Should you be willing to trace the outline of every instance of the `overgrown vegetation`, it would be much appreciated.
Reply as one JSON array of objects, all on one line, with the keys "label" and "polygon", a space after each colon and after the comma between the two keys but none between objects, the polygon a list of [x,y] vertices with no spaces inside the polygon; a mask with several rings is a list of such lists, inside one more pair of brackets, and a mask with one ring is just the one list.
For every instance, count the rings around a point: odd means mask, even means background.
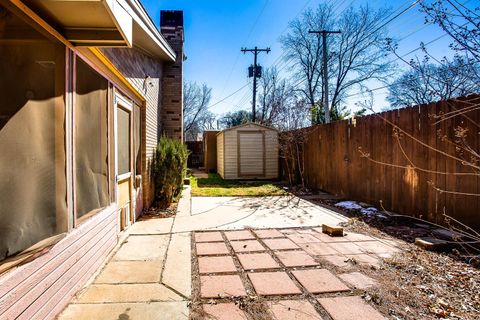
[{"label": "overgrown vegetation", "polygon": [[166,208],[173,202],[174,198],[180,195],[183,186],[183,182],[186,176],[188,152],[186,145],[177,140],[171,139],[163,136],[160,140],[155,151],[154,160],[152,166],[152,172],[155,188],[155,201],[158,207],[162,208]]},{"label": "overgrown vegetation", "polygon": [[190,180],[192,191],[191,190],[192,196],[274,196],[287,195],[287,192],[280,186],[268,181],[251,181],[229,180],[224,180],[217,174],[210,173],[208,178],[198,178],[192,176]]}]

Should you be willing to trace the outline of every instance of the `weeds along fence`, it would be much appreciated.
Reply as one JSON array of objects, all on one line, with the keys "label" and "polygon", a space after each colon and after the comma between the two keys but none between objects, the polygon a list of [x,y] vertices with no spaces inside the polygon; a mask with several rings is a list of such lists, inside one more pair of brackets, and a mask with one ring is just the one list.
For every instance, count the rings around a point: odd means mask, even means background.
[{"label": "weeds along fence", "polygon": [[434,222],[444,224],[449,222],[445,214],[453,218],[450,222],[456,220],[480,231],[480,119],[480,96],[470,96],[464,98],[405,108],[366,116],[355,119],[314,126],[301,130],[305,136],[303,150],[304,177],[306,186],[313,189],[326,191],[347,198],[366,202],[393,212],[422,218]]}]

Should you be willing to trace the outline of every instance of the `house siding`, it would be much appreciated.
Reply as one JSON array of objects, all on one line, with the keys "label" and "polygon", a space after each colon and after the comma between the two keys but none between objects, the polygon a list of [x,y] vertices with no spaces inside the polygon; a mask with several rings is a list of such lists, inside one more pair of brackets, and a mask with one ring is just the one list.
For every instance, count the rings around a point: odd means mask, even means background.
[{"label": "house siding", "polygon": [[43,255],[28,263],[14,269],[0,277],[0,319],[53,319],[59,313],[104,261],[117,242],[118,224],[118,211],[111,207],[101,212],[67,234],[65,238]]},{"label": "house siding", "polygon": [[[145,99],[145,105],[142,109],[141,115],[142,121],[142,140],[146,143],[142,143],[142,172],[143,206],[146,208],[150,207],[153,201],[154,193],[154,187],[151,178],[150,170],[153,159],[155,149],[160,135],[162,131],[162,93],[163,63],[150,57],[136,49],[114,48],[104,48],[103,52]],[[150,77],[149,82],[152,84],[147,84],[145,79],[148,75]]]}]

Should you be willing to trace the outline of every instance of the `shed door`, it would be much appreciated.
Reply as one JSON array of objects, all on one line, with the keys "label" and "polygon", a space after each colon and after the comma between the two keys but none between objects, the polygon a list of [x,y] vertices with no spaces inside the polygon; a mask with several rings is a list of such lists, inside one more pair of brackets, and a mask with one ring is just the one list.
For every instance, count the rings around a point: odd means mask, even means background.
[{"label": "shed door", "polygon": [[238,131],[238,151],[239,167],[238,165],[239,176],[244,177],[260,177],[265,175],[265,139],[263,131]]}]

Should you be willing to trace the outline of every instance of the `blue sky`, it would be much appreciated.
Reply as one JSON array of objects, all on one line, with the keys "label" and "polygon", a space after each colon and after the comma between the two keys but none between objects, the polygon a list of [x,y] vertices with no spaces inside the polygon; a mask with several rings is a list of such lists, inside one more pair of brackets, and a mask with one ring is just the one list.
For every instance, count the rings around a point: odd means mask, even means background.
[{"label": "blue sky", "polygon": [[[185,51],[188,58],[184,65],[184,81],[195,81],[199,83],[205,83],[213,89],[211,104],[215,103],[247,84],[246,69],[253,61],[253,55],[240,53],[240,47],[269,47],[273,50],[267,55],[262,53],[259,57],[259,63],[266,67],[272,66],[275,62],[281,68],[284,64],[278,60],[282,53],[279,37],[285,32],[289,22],[296,17],[305,7],[315,7],[325,0],[163,0],[140,0],[158,26],[160,10],[183,10],[185,18]],[[424,26],[424,15],[419,12],[418,7],[409,11],[388,25],[390,35],[399,38],[407,37],[400,42],[399,53],[406,53],[418,47],[421,41],[426,43],[444,34],[437,26]],[[212,112],[219,114],[235,110],[251,108],[251,89],[247,86],[236,94],[211,108]],[[451,54],[448,48],[449,41],[448,37],[444,37],[428,46],[432,54],[438,58]],[[407,6],[414,1],[396,0],[389,1],[369,0],[368,4],[379,9],[387,4],[394,9]],[[368,1],[365,0],[331,0],[339,14],[344,8],[350,5],[357,6]],[[385,100],[385,90],[377,90],[375,94],[375,109],[379,110],[388,104]],[[366,99],[357,95],[349,99],[347,103],[352,110],[356,109],[355,102]],[[383,84],[372,82],[368,84],[370,88],[379,87]],[[420,50],[411,54],[407,58],[422,54]]]}]

